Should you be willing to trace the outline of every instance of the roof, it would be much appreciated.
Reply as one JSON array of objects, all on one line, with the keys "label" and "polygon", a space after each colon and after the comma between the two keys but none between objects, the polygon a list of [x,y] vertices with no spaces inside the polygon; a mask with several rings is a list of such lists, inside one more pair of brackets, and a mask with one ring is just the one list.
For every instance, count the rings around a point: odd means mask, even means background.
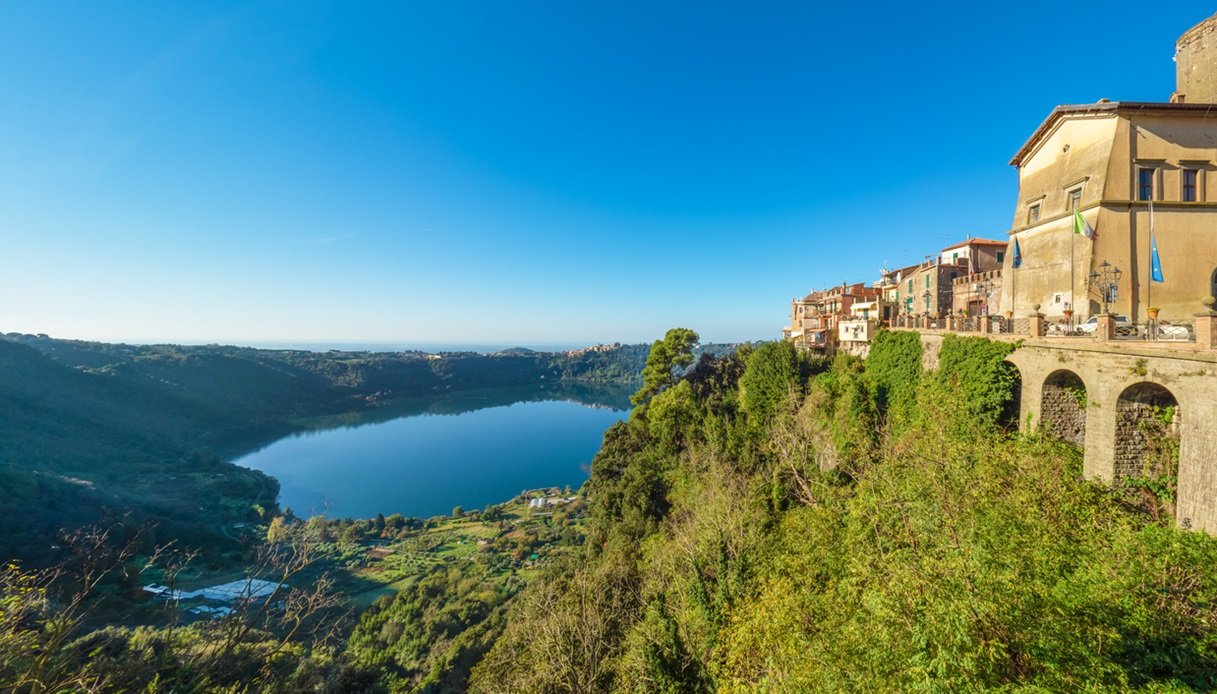
[{"label": "roof", "polygon": [[972,238],[945,248],[939,252],[944,252],[959,248],[977,245],[1000,246],[1004,247],[1010,242],[1006,241],[1002,241],[977,238]]},{"label": "roof", "polygon": [[1211,115],[1217,119],[1217,104],[1157,102],[1119,102],[1101,101],[1091,104],[1057,106],[1039,126],[1016,153],[1009,163],[1013,166],[1020,166],[1037,143],[1063,118],[1070,115],[1108,115],[1120,112],[1159,113],[1205,117]]}]

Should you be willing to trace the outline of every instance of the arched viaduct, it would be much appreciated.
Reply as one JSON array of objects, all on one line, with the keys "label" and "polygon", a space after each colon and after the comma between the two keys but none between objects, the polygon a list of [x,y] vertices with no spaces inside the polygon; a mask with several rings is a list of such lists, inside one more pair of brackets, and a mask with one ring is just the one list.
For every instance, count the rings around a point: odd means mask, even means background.
[{"label": "arched viaduct", "polygon": [[[1138,476],[1152,440],[1146,434],[1149,424],[1177,439],[1179,447],[1176,515],[1180,526],[1217,534],[1217,350],[1188,345],[1148,345],[1131,342],[1103,343],[1088,339],[1042,339],[1019,339],[1020,346],[1006,358],[1020,371],[1020,427],[1024,430],[1045,431],[1084,448],[1084,475],[1110,483],[1124,476]],[[942,334],[922,334],[926,368],[935,368]]]}]

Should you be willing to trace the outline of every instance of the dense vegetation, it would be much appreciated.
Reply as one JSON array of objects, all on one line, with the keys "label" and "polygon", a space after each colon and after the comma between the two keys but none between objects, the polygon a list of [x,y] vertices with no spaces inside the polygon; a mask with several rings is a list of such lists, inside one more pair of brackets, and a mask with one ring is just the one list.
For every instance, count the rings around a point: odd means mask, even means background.
[{"label": "dense vegetation", "polygon": [[[236,617],[189,629],[178,644],[161,628],[144,627],[113,643],[94,635],[69,647],[55,640],[57,607],[39,599],[37,581],[15,568],[6,574],[0,616],[11,615],[0,649],[43,643],[49,674],[97,664],[96,674],[119,673],[124,658],[135,659],[123,686],[185,690],[254,688],[279,691],[678,692],[720,691],[1207,690],[1217,686],[1217,539],[1173,528],[1167,488],[1128,486],[1109,488],[1082,480],[1080,450],[1048,438],[1014,432],[1014,369],[1002,360],[1014,346],[976,338],[945,337],[935,371],[923,371],[920,340],[912,333],[880,332],[866,362],[845,356],[824,362],[778,342],[693,360],[694,334],[674,330],[652,347],[631,417],[609,429],[578,503],[579,523],[560,516],[530,529],[488,510],[478,516],[488,553],[445,539],[446,554],[472,556],[462,564],[437,563],[374,604],[346,640],[284,638],[283,623],[253,622],[244,641],[210,660],[201,657],[224,624],[251,623]],[[399,518],[333,524],[276,518],[267,532],[271,546],[295,546],[317,536],[354,558],[373,541],[430,553],[429,529]],[[226,658],[248,679],[233,679],[215,664]],[[0,683],[16,681],[11,663]]]},{"label": "dense vegetation", "polygon": [[916,335],[881,332],[866,363],[842,356],[829,363],[809,362],[778,343],[698,365],[687,377],[660,390],[609,432],[585,490],[591,511],[585,557],[530,585],[513,603],[506,631],[471,675],[474,691],[903,691],[1026,687],[1045,690],[1210,689],[1217,678],[1212,622],[1217,615],[1217,540],[1175,529],[1120,491],[1082,481],[1079,451],[1042,437],[1016,435],[1009,429],[1015,372],[1001,361],[1012,345],[947,337],[935,372],[923,373]]},{"label": "dense vegetation", "polygon": [[[545,489],[478,511],[453,510],[453,516],[420,520],[396,515],[357,520],[277,516],[268,523],[246,526],[251,552],[249,566],[222,576],[192,562],[190,554],[175,547],[156,548],[150,557],[137,551],[146,544],[131,527],[78,533],[63,542],[72,559],[52,569],[29,570],[12,563],[0,571],[0,691],[213,691],[330,692],[461,691],[470,671],[504,630],[508,602],[549,566],[566,561],[581,545],[586,506],[568,490]],[[188,591],[246,575],[275,584],[275,593],[229,604],[233,613],[217,618],[197,612],[208,600],[191,597],[175,601],[152,597],[139,586],[152,583]],[[531,498],[561,499],[560,504],[533,509]]]},{"label": "dense vegetation", "polygon": [[512,350],[499,354],[453,353],[449,354],[314,352],[211,346],[196,347],[115,345],[12,334],[0,337],[0,490],[0,556],[44,563],[53,560],[58,531],[129,514],[156,523],[146,540],[154,544],[174,539],[205,550],[208,562],[231,561],[238,556],[221,529],[235,522],[263,520],[272,512],[278,489],[276,480],[222,461],[294,430],[301,418],[381,408],[404,397],[509,386],[551,384],[559,398],[562,386],[580,382],[630,382],[641,370],[647,347],[621,345],[558,353]]}]

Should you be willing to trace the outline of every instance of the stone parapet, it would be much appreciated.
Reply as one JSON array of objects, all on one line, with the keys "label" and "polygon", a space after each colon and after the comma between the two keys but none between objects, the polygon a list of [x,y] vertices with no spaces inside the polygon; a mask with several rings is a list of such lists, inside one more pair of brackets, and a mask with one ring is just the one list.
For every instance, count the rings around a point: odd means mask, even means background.
[{"label": "stone parapet", "polygon": [[1217,348],[1217,314],[1209,312],[1195,315],[1194,327],[1197,346],[1206,349],[1212,349]]}]

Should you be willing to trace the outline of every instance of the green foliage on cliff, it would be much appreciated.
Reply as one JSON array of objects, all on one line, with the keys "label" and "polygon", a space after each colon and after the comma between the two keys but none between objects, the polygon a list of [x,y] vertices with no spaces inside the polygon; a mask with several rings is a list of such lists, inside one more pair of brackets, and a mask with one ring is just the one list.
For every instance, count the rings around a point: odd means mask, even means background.
[{"label": "green foliage on cliff", "polygon": [[382,680],[393,691],[456,691],[461,689],[473,665],[480,660],[503,628],[506,616],[505,604],[522,584],[507,577],[485,578],[454,567],[443,567],[428,574],[396,595],[382,598],[365,613],[348,643],[348,651],[357,663],[381,673]]},{"label": "green foliage on cliff", "polygon": [[745,369],[741,377],[739,387],[741,408],[751,425],[758,429],[764,429],[791,399],[801,397],[806,385],[806,377],[819,365],[797,352],[791,343],[783,341],[762,344],[747,355]]},{"label": "green foliage on cliff", "polygon": [[504,632],[471,675],[473,691],[934,691],[1021,688],[1040,690],[1207,689],[1217,685],[1217,637],[1209,626],[1217,616],[1217,539],[1174,529],[1126,502],[1120,493],[1083,480],[1077,449],[1004,429],[1016,373],[1001,361],[1011,346],[980,340],[944,340],[937,372],[923,373],[917,335],[883,332],[867,362],[841,356],[824,372],[807,378],[779,347],[764,347],[701,364],[608,434],[584,491],[591,508],[584,560],[556,567],[513,600]]},{"label": "green foliage on cliff", "polygon": [[1004,424],[1016,424],[1018,416],[1016,395],[1017,369],[1003,359],[1016,348],[1012,343],[993,341],[978,337],[965,337],[949,334],[944,337],[939,356],[939,366],[932,379],[939,395],[954,391],[962,391],[959,414],[973,419],[984,428],[992,428]]},{"label": "green foliage on cliff", "polygon": [[655,341],[651,347],[642,373],[643,385],[632,398],[633,404],[638,405],[644,404],[663,390],[675,383],[679,371],[693,363],[693,351],[699,339],[698,334],[686,328],[673,328],[666,333],[664,339]]},{"label": "green foliage on cliff", "polygon": [[866,373],[876,411],[897,426],[904,426],[916,416],[917,391],[922,372],[921,366],[922,348],[918,334],[913,332],[881,330],[876,335],[867,358]]}]

